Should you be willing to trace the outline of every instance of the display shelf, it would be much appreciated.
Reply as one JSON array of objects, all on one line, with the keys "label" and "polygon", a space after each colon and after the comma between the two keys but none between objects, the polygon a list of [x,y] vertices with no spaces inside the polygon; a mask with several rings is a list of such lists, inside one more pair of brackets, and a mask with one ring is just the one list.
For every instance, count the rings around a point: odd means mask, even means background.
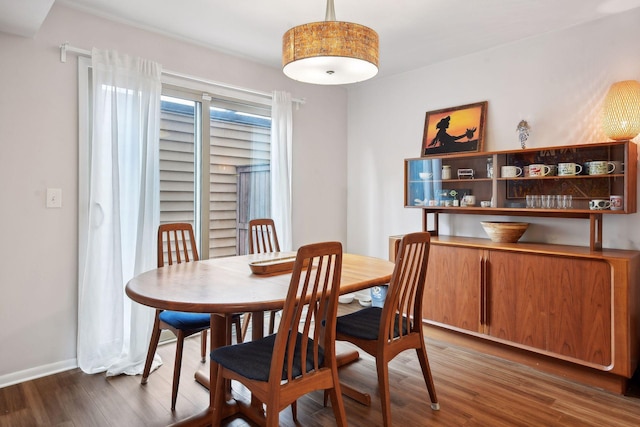
[{"label": "display shelf", "polygon": [[[438,213],[452,214],[497,215],[540,217],[581,218],[590,220],[590,246],[592,250],[601,249],[602,225],[602,216],[636,213],[637,150],[636,144],[630,141],[619,141],[519,150],[454,154],[448,155],[405,159],[405,207],[424,209],[423,225],[434,224],[428,231],[438,233]],[[525,198],[530,195],[572,196],[571,208],[547,207],[527,207]],[[503,177],[501,173],[504,166],[511,166],[524,170],[534,163],[553,167],[556,171],[548,176],[531,176]],[[590,210],[589,200],[608,199],[613,195],[622,196],[623,202],[619,209]],[[559,163],[575,163],[583,169],[578,175],[557,175]],[[611,173],[602,173],[589,175],[589,164],[594,162],[605,162],[608,168],[614,168]],[[459,206],[464,195],[474,195],[476,200],[475,206]],[[474,178],[456,178],[457,169],[473,170]],[[451,167],[452,179],[441,180],[441,170],[444,165]],[[420,179],[420,173],[429,173],[429,179]],[[479,207],[482,201],[490,203],[490,207]]]}]

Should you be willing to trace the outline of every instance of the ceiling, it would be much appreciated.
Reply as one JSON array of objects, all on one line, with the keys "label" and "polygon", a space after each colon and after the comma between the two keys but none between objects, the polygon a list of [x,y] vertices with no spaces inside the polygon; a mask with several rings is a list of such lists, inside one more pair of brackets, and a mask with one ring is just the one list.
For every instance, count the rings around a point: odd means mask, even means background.
[{"label": "ceiling", "polygon": [[[640,7],[640,0],[350,0],[335,0],[336,20],[354,22],[371,27],[378,32],[380,40],[380,76],[392,75],[548,32],[552,32]],[[281,36],[291,27],[305,23],[325,20],[326,0],[97,0],[0,0],[0,31],[33,38],[46,16],[54,1],[96,15],[257,61],[277,68],[281,66]]]}]

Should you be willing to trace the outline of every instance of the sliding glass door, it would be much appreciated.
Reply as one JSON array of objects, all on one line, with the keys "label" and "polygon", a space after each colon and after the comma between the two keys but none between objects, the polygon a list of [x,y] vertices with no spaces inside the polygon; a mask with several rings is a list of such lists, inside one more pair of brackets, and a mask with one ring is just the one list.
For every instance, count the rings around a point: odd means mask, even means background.
[{"label": "sliding glass door", "polygon": [[191,222],[198,237],[201,259],[246,253],[246,229],[249,219],[270,216],[270,108],[230,99],[217,99],[172,88],[165,88],[161,104],[160,159],[161,222]]}]

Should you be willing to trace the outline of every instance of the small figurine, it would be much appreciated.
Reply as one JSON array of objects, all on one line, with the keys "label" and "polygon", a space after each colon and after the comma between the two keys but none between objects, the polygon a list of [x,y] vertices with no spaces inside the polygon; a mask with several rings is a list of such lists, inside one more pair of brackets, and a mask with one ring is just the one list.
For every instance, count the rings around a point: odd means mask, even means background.
[{"label": "small figurine", "polygon": [[522,149],[526,148],[526,142],[529,136],[530,128],[528,124],[525,120],[521,120],[517,127],[517,130]]}]

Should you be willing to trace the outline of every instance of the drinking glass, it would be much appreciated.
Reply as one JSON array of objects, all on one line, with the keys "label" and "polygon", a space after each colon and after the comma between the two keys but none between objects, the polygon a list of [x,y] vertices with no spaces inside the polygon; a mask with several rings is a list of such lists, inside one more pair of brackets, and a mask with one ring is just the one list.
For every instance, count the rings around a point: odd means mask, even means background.
[{"label": "drinking glass", "polygon": [[570,195],[563,195],[563,207],[564,209],[568,209],[572,208],[572,196]]},{"label": "drinking glass", "polygon": [[541,198],[541,207],[547,209],[553,208],[555,204],[555,198],[551,195],[542,195]]},{"label": "drinking glass", "polygon": [[535,195],[533,196],[534,200],[534,208],[541,208],[542,206],[542,199],[541,195]]},{"label": "drinking glass", "polygon": [[534,200],[534,195],[526,195],[526,208],[533,208],[535,207]]}]

